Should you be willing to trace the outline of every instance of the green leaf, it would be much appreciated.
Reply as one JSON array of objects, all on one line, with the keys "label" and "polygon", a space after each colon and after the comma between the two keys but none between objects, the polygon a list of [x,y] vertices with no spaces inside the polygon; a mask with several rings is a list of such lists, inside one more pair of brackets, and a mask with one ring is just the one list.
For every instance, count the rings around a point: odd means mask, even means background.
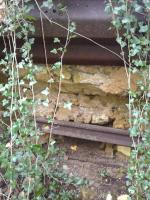
[{"label": "green leaf", "polygon": [[49,100],[48,99],[44,101],[42,101],[43,106],[48,107],[49,105]]},{"label": "green leaf", "polygon": [[48,96],[49,94],[49,88],[47,86],[46,89],[41,92],[43,95]]},{"label": "green leaf", "polygon": [[69,102],[65,102],[64,104],[64,108],[70,110],[71,110],[72,106],[72,103],[68,101]]},{"label": "green leaf", "polygon": [[140,28],[139,32],[142,33],[143,33],[147,32],[149,28],[148,25],[145,25],[141,26],[140,24]]},{"label": "green leaf", "polygon": [[49,116],[48,119],[48,123],[50,123],[50,125],[53,121],[53,120],[52,116]]},{"label": "green leaf", "polygon": [[50,51],[51,53],[56,54],[58,53],[57,50],[58,49],[54,49]]},{"label": "green leaf", "polygon": [[54,43],[60,43],[60,39],[58,38],[54,38]]},{"label": "green leaf", "polygon": [[59,69],[61,66],[61,62],[59,61],[55,63],[54,63],[52,67],[52,69]]},{"label": "green leaf", "polygon": [[44,7],[50,9],[53,7],[53,1],[51,0],[48,0],[44,1],[41,7]]},{"label": "green leaf", "polygon": [[35,17],[30,15],[26,15],[25,18],[28,20],[32,21],[36,21],[36,18]]}]

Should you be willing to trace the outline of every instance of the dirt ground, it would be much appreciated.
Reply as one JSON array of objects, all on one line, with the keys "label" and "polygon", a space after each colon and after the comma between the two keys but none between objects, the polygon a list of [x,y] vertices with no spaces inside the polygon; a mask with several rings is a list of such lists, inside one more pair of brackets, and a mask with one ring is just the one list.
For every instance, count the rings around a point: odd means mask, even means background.
[{"label": "dirt ground", "polygon": [[128,158],[122,154],[120,154],[117,152],[105,152],[105,144],[97,142],[93,142],[89,141],[76,139],[66,138],[62,137],[64,138],[58,139],[59,146],[65,149],[65,153],[63,167],[68,173],[79,177],[86,178],[89,182],[89,187],[83,187],[81,190],[82,200],[106,200],[106,197],[109,192],[112,194],[114,200],[121,194],[127,193],[127,189],[125,185],[126,177],[126,173],[128,161]]}]

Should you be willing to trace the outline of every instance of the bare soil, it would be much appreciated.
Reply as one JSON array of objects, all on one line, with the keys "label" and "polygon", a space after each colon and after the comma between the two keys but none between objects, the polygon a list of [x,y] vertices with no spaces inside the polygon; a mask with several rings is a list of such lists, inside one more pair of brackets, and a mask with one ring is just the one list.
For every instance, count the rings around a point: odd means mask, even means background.
[{"label": "bare soil", "polygon": [[81,188],[81,200],[106,200],[106,195],[110,192],[114,198],[112,199],[117,199],[117,196],[127,193],[127,189],[125,184],[126,180],[126,173],[128,162],[128,158],[122,154],[114,151],[112,155],[112,151],[111,153],[105,152],[105,144],[97,142],[93,142],[84,140],[75,139],[64,137],[58,140],[59,146],[65,150],[63,167],[68,173],[79,177],[86,178],[89,182],[89,186]]}]

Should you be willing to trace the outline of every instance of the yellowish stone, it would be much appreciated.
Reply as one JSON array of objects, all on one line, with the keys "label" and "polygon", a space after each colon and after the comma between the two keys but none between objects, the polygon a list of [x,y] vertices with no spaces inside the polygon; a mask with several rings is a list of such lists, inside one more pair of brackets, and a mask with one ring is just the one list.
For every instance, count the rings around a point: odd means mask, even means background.
[{"label": "yellowish stone", "polygon": [[105,151],[105,152],[108,156],[113,157],[113,151],[114,153],[113,146],[112,144],[106,144]]},{"label": "yellowish stone", "polygon": [[129,147],[121,146],[117,146],[117,151],[127,156],[130,156],[131,150],[131,148]]}]

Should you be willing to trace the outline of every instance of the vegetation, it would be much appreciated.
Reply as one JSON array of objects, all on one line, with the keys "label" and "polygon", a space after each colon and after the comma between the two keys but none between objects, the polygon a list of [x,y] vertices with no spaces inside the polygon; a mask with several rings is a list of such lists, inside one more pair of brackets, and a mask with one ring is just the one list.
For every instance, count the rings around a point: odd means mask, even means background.
[{"label": "vegetation", "polygon": [[[10,0],[5,2],[5,13],[3,21],[0,25],[0,35],[3,39],[4,47],[3,51],[4,57],[0,62],[3,72],[7,77],[7,82],[4,84],[0,84],[0,91],[3,97],[2,103],[3,109],[3,118],[1,121],[3,133],[0,137],[0,175],[2,182],[2,187],[6,191],[0,190],[1,199],[27,200],[31,199],[40,200],[48,199],[69,200],[77,198],[79,193],[78,186],[82,185],[83,181],[78,178],[71,177],[63,172],[60,167],[61,157],[58,156],[60,151],[51,136],[54,121],[61,91],[62,69],[63,58],[68,44],[71,38],[76,34],[87,39],[100,47],[106,48],[86,37],[75,32],[75,24],[68,19],[67,35],[65,45],[56,49],[49,50],[54,54],[61,53],[60,59],[50,67],[47,62],[46,53],[45,55],[46,65],[49,76],[48,86],[41,93],[48,98],[43,102],[35,99],[34,90],[36,82],[35,74],[39,71],[37,66],[33,64],[31,50],[34,40],[32,36],[35,31],[33,23],[34,18],[28,14],[35,7],[31,4],[31,0]],[[107,0],[106,9],[112,15],[113,19],[112,23],[116,30],[117,40],[121,48],[121,56],[117,55],[123,60],[128,80],[129,98],[128,108],[129,110],[130,135],[133,142],[133,148],[128,170],[127,183],[130,195],[130,199],[135,200],[150,200],[150,99],[150,65],[149,61],[150,45],[150,2],[147,0]],[[52,72],[57,69],[60,71],[59,90],[53,116],[49,116],[49,120],[51,127],[49,141],[47,148],[45,148],[38,142],[41,134],[36,122],[36,105],[41,104],[48,107],[50,102],[49,88],[52,82]],[[42,7],[52,8],[52,0],[47,0],[43,2],[42,6],[39,5],[37,0],[33,0],[38,8],[41,18],[41,27],[43,30],[43,23],[42,18],[45,14],[41,10]],[[136,73],[138,78],[136,90],[133,90],[131,83],[132,75]],[[20,70],[26,70],[27,74],[24,78],[20,79]],[[59,8],[68,15],[65,7],[59,4]],[[18,39],[25,42],[19,47],[16,43]],[[71,109],[71,103],[69,102],[64,105],[67,109]],[[60,44],[60,38],[54,38],[54,42]],[[100,176],[107,176],[106,172],[100,172]],[[30,91],[32,98],[27,98]],[[45,49],[45,40],[43,35],[43,43]],[[19,52],[21,59],[16,58]]]},{"label": "vegetation", "polygon": [[[1,199],[27,200],[28,199],[42,200],[46,199],[59,200],[69,200],[79,196],[79,186],[83,185],[84,181],[78,178],[75,178],[64,173],[60,166],[61,157],[60,156],[60,152],[51,136],[51,131],[47,148],[43,148],[42,144],[39,143],[39,139],[42,134],[39,129],[36,122],[36,105],[41,104],[48,107],[50,102],[49,95],[49,87],[45,88],[42,92],[42,94],[48,97],[43,103],[35,99],[34,90],[36,82],[35,74],[38,72],[38,67],[32,63],[31,49],[35,39],[31,37],[35,31],[33,23],[34,18],[28,14],[34,7],[30,0],[25,0],[21,1],[17,0],[5,1],[5,13],[3,21],[0,25],[0,35],[3,39],[4,47],[3,53],[4,57],[0,62],[3,72],[7,78],[7,82],[4,84],[0,84],[0,91],[3,97],[2,104],[4,110],[3,115],[3,119],[1,121],[3,133],[0,137],[0,168],[1,186],[2,188],[0,193]],[[60,86],[61,88],[62,68],[62,60],[67,46],[72,36],[69,31],[68,33],[65,46],[58,49],[51,50],[52,53],[56,53],[59,51],[61,54],[59,62],[58,60],[51,68],[46,62],[47,72],[49,75],[48,85],[50,86],[52,79],[50,71],[54,72],[55,68],[60,70]],[[44,6],[52,7],[52,0],[43,1],[43,4],[40,8],[37,1],[35,1],[39,9]],[[60,89],[53,116],[49,116],[49,121],[53,127],[53,122],[59,99]],[[68,20],[68,30],[72,31],[75,25]],[[26,70],[27,74],[24,78],[20,78],[20,70]],[[16,42],[21,39],[24,43],[19,47]],[[60,43],[59,39],[55,37],[54,42]],[[42,10],[40,10],[41,18],[41,27],[42,25]],[[18,60],[17,55],[18,53],[22,59]],[[43,36],[43,42],[45,46],[44,34]],[[29,98],[29,91],[31,94],[32,98]],[[5,45],[9,43],[9,47]]]},{"label": "vegetation", "polygon": [[[146,0],[107,0],[106,9],[111,14],[113,19],[112,23],[115,28],[117,37],[117,41],[121,48],[121,55],[123,59],[128,81],[129,96],[129,100],[128,107],[129,111],[130,135],[132,139],[133,143],[133,148],[129,165],[127,178],[128,178],[127,184],[129,188],[130,198],[138,200],[150,200],[150,100],[149,102],[150,94],[150,39],[150,1]],[[134,91],[131,84],[132,80],[132,75],[136,73],[138,78],[136,91],[135,89]]]}]

